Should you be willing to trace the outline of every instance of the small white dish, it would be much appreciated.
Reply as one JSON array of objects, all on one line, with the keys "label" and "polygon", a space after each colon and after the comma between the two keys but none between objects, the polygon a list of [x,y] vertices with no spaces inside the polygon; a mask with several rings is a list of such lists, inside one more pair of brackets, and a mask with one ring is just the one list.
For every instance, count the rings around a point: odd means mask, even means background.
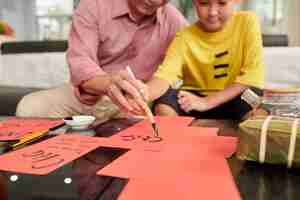
[{"label": "small white dish", "polygon": [[65,123],[73,129],[76,130],[81,130],[86,129],[94,122],[96,118],[94,116],[84,115],[77,115],[79,116],[74,116],[65,118],[64,121]]}]

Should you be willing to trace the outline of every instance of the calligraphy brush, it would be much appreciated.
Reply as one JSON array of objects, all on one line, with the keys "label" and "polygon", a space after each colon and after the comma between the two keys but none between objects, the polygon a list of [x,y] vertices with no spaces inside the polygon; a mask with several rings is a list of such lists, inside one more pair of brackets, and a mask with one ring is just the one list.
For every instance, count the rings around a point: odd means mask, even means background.
[{"label": "calligraphy brush", "polygon": [[63,122],[60,124],[55,126],[48,129],[39,131],[35,131],[28,135],[20,139],[12,144],[10,143],[6,146],[5,151],[15,150],[26,145],[39,140],[40,139],[46,136],[48,136],[49,131],[53,131],[65,125],[65,123]]},{"label": "calligraphy brush", "polygon": [[261,97],[260,97],[250,89],[246,89],[241,96],[241,99],[248,103],[251,107],[255,109],[259,107],[260,106],[262,102]]},{"label": "calligraphy brush", "polygon": [[[157,123],[155,122],[153,114],[147,104],[147,100],[145,99],[143,99],[145,104],[143,107],[144,111],[151,123],[152,127],[154,131],[155,136],[157,137],[159,136],[158,127]],[[136,79],[135,75],[134,74],[129,66],[127,66],[126,69],[130,76],[134,79]],[[141,92],[140,90],[139,92]],[[143,95],[142,96],[143,98]]]}]

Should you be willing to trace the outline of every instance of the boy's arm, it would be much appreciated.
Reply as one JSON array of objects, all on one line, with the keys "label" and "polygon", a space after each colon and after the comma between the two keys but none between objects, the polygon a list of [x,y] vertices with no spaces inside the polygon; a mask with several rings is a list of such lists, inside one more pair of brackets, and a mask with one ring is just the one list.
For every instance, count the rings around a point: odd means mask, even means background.
[{"label": "boy's arm", "polygon": [[205,97],[205,101],[210,110],[211,109],[231,100],[239,95],[250,86],[259,88],[263,88],[264,84],[264,67],[262,53],[263,50],[261,34],[259,23],[255,14],[250,14],[247,19],[247,23],[245,23],[247,31],[245,38],[244,37],[245,43],[244,58],[243,66],[241,66],[241,75],[238,76],[233,84],[225,88],[224,90],[208,96],[209,97]]},{"label": "boy's arm", "polygon": [[247,34],[245,40],[245,49],[244,64],[241,68],[241,75],[237,77],[237,78],[233,84],[227,87],[222,91],[218,92],[207,97],[205,97],[207,104],[210,108],[214,108],[222,104],[231,100],[239,95],[250,86],[259,88],[263,88],[264,82],[264,68],[262,56],[262,50],[263,52],[261,33],[259,24],[257,18],[254,14],[248,15],[248,22],[245,24],[248,28]]},{"label": "boy's arm", "polygon": [[170,85],[168,81],[162,79],[156,78],[152,78],[147,84],[149,95],[149,101],[153,101],[160,97],[169,89]]},{"label": "boy's arm", "polygon": [[223,90],[214,94],[205,97],[207,102],[207,106],[211,109],[221,105],[233,99],[239,95],[249,87],[247,86],[242,84],[236,83],[234,83]]},{"label": "boy's arm", "polygon": [[240,75],[236,78],[235,82],[238,83],[258,88],[264,88],[264,80],[265,74],[264,74],[263,51],[262,39],[259,22],[255,14],[252,13],[248,15],[247,21],[244,28],[247,31],[243,39],[244,41],[243,64],[241,67],[241,71]]},{"label": "boy's arm", "polygon": [[158,68],[158,69],[155,73],[153,78],[147,83],[149,95],[149,100],[152,101],[162,96],[168,89],[173,84],[182,77],[183,66],[185,62],[184,55],[186,47],[183,38],[181,34],[181,32],[178,32],[175,37],[167,51],[166,54],[165,58],[163,62]]}]

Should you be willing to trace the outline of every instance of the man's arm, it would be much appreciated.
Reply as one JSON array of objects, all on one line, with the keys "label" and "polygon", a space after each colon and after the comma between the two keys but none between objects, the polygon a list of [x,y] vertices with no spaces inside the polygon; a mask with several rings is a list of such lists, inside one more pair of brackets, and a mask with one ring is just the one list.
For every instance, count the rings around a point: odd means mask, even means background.
[{"label": "man's arm", "polygon": [[[71,80],[74,86],[80,88],[80,93],[90,93],[94,95],[99,95],[108,82],[103,80],[107,79],[107,75],[102,69],[99,62],[98,57],[98,48],[100,40],[99,35],[99,16],[97,1],[87,0],[81,0],[79,6],[75,11],[73,16],[73,20],[68,42],[69,46],[67,53],[67,60],[69,65],[71,76]],[[89,89],[89,87],[85,87],[85,82],[88,82],[94,79],[96,80],[93,82],[98,82],[98,89],[94,91]],[[99,84],[98,80],[99,81],[104,84]]]},{"label": "man's arm", "polygon": [[122,91],[125,91],[135,98],[142,98],[136,88],[139,88],[139,84],[127,74],[125,70],[114,73],[112,75],[105,73],[102,69],[98,58],[99,52],[100,33],[99,32],[101,24],[101,11],[98,10],[99,6],[95,0],[82,0],[79,5],[74,14],[72,26],[69,38],[69,48],[67,54],[67,59],[69,64],[72,82],[74,86],[78,88],[81,96],[81,101],[88,99],[93,99],[97,100],[97,98],[89,98],[87,97],[99,96],[105,94],[109,95],[113,101],[119,103],[121,108],[128,110],[132,109],[122,93]]},{"label": "man's arm", "polygon": [[[81,86],[85,92],[85,88],[81,85],[85,82],[93,79],[99,76],[104,78],[106,74],[101,68],[100,63],[98,59],[98,47],[100,39],[99,36],[99,18],[97,10],[98,8],[97,1],[87,0],[81,0],[79,6],[75,11],[73,16],[73,20],[68,43],[69,47],[67,53],[67,60],[69,65],[71,76],[71,81],[76,88]],[[92,92],[92,94],[99,94],[96,92]]]}]

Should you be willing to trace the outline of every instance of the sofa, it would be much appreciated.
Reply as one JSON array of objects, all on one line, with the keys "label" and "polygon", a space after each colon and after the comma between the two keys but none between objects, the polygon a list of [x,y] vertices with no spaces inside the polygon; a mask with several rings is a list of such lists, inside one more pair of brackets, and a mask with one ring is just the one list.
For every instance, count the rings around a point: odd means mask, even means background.
[{"label": "sofa", "polygon": [[[38,46],[30,45],[26,45],[27,48],[23,48],[22,52],[18,51],[21,47],[16,45],[14,46],[17,50],[13,51],[10,49],[8,50],[2,47],[2,51],[0,57],[0,115],[14,115],[16,109],[16,105],[23,96],[31,92],[58,86],[69,81],[69,73],[65,57],[66,44],[56,43],[52,42],[43,46],[37,45]],[[266,67],[266,88],[275,88],[300,87],[300,47],[264,47],[264,60]],[[48,51],[43,51],[44,48]]]},{"label": "sofa", "polygon": [[41,42],[37,41],[33,42],[9,42],[1,45],[0,58],[0,115],[9,116],[14,115],[16,110],[16,106],[23,96],[32,92],[44,89],[55,87],[69,81],[69,73],[65,57],[65,52],[67,48],[67,41],[47,41]]}]

